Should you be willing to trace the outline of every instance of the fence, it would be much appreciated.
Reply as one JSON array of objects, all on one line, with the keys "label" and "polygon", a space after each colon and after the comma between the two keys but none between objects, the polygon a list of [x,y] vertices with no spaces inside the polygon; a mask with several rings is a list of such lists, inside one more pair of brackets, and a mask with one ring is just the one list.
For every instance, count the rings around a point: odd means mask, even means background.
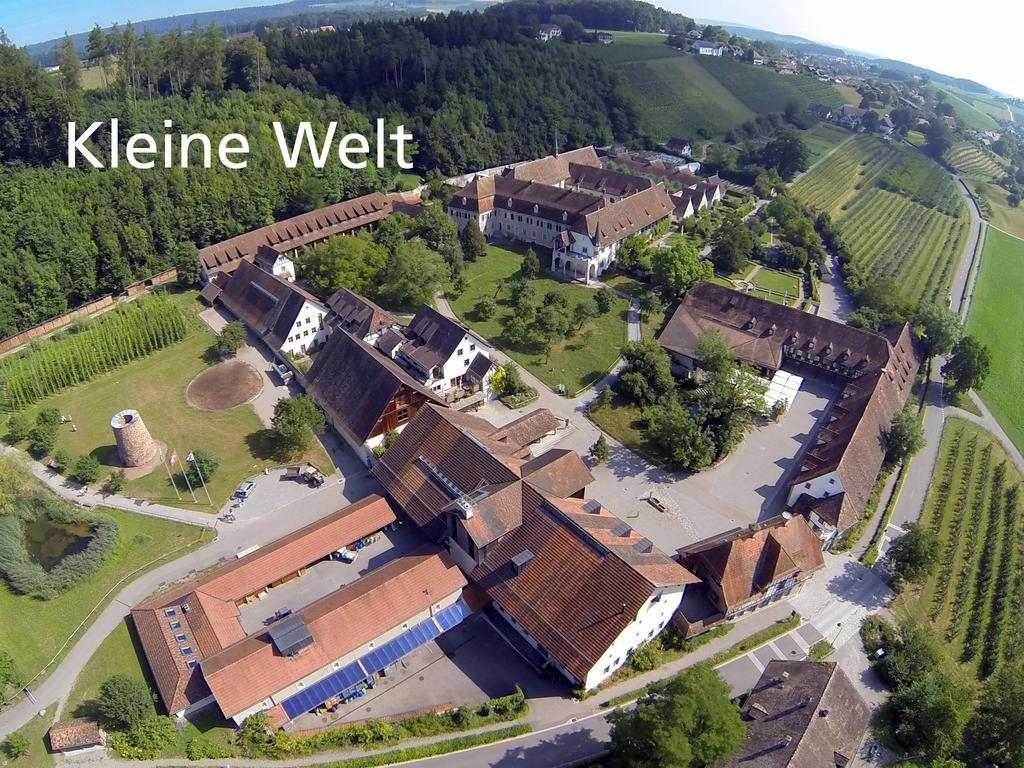
[{"label": "fence", "polygon": [[[33,327],[0,341],[0,355],[18,348],[28,343],[33,339],[68,326],[78,318],[87,317],[112,307],[117,299],[113,294],[107,294],[77,308],[47,320]],[[133,298],[153,288],[176,280],[177,274],[175,267],[148,278],[131,284],[126,287],[121,296]]]}]

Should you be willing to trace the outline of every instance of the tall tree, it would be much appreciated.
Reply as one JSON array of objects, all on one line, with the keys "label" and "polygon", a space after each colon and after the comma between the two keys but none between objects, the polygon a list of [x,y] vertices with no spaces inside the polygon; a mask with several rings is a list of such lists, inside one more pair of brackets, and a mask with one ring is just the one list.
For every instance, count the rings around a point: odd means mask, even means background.
[{"label": "tall tree", "polygon": [[946,307],[934,302],[922,302],[917,308],[913,319],[915,324],[919,329],[921,339],[928,357],[946,355],[951,351],[955,343],[961,338],[962,330],[959,315]]},{"label": "tall tree", "polygon": [[470,220],[464,227],[460,235],[460,239],[465,259],[471,262],[486,255],[487,245],[486,240],[475,220]]},{"label": "tall tree", "polygon": [[968,335],[959,340],[954,346],[951,355],[941,370],[943,376],[954,379],[953,390],[959,393],[965,393],[971,389],[976,389],[980,388],[988,376],[991,365],[991,354],[988,347],[972,336]]},{"label": "tall tree", "polygon": [[897,463],[911,457],[922,449],[925,443],[925,437],[922,425],[913,410],[909,408],[905,408],[894,416],[886,436],[887,457],[893,462]]},{"label": "tall tree", "polygon": [[998,765],[1004,768],[1024,768],[1024,659],[1002,663],[986,682],[982,691],[978,707],[969,729],[974,743],[982,758],[992,765]]},{"label": "tall tree", "polygon": [[655,685],[647,697],[639,701],[633,710],[618,710],[609,717],[612,723],[610,765],[614,768],[703,768],[734,753],[743,743],[747,727],[740,717],[737,705],[730,701],[729,689],[715,671],[705,663],[685,670],[667,681]]},{"label": "tall tree", "polygon": [[69,92],[79,91],[81,87],[81,63],[73,39],[66,33],[59,47],[58,62],[61,86],[64,91]]},{"label": "tall tree", "polygon": [[654,283],[662,287],[667,297],[674,298],[679,296],[699,281],[710,279],[715,272],[710,262],[699,259],[696,249],[686,241],[679,241],[670,247],[655,249],[651,257],[651,263]]},{"label": "tall tree", "polygon": [[104,81],[104,85],[107,85],[107,71],[109,67],[108,61],[110,58],[110,48],[108,39],[100,26],[97,23],[91,30],[88,37],[86,48],[86,53],[90,66],[95,67],[101,67],[103,71]]}]

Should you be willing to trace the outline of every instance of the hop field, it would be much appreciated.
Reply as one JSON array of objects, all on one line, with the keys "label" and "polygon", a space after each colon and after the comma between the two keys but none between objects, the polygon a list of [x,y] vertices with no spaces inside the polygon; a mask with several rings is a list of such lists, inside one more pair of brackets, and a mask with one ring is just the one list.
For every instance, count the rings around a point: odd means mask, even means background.
[{"label": "hop field", "polygon": [[953,654],[979,678],[986,678],[1001,664],[1021,658],[1024,653],[1024,542],[1020,497],[1020,476],[995,438],[981,427],[961,419],[951,418],[946,423],[933,482],[920,523],[936,532],[942,548],[938,566],[919,591],[905,592],[896,608],[931,624],[948,644]]},{"label": "hop field", "polygon": [[969,221],[960,194],[949,177],[937,164],[909,150],[869,136],[858,136],[830,156],[793,186],[796,196],[817,210],[829,213],[838,225],[849,250],[852,267],[861,273],[892,278],[900,288],[903,298],[912,303],[943,300],[969,233]]}]

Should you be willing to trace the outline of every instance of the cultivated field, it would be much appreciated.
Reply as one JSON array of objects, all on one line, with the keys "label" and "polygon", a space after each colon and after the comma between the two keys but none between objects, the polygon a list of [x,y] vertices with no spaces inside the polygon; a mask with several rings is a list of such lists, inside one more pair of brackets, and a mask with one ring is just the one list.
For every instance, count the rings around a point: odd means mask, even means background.
[{"label": "cultivated field", "polygon": [[[551,387],[555,388],[564,384],[571,394],[591,385],[603,377],[618,359],[626,339],[626,320],[628,302],[617,297],[610,312],[587,322],[573,338],[555,344],[548,355],[517,345],[503,336],[503,319],[513,313],[508,292],[502,288],[519,273],[524,247],[514,249],[491,245],[486,256],[466,265],[464,275],[468,284],[466,290],[451,300],[451,307],[465,323]],[[594,289],[542,276],[532,282],[539,302],[548,291],[558,291],[567,297],[570,310],[580,301],[594,296]],[[491,319],[483,320],[473,308],[484,296],[496,299],[498,310]]]},{"label": "cultivated field", "polygon": [[1002,166],[994,154],[988,150],[972,144],[966,142],[955,145],[945,155],[946,162],[959,174],[972,180],[989,181],[996,181],[1002,177],[1005,172]]},{"label": "cultivated field", "polygon": [[782,112],[791,100],[803,105],[816,101],[838,106],[844,100],[830,84],[801,76],[782,76],[769,69],[758,68],[730,59],[692,55],[665,45],[665,35],[650,33],[630,33],[614,32],[615,42],[611,45],[590,44],[587,50],[623,73],[633,86],[643,126],[654,138],[663,140],[673,135],[692,136],[701,130],[717,136],[761,114]]},{"label": "cultivated field", "polygon": [[991,115],[947,89],[947,101],[953,108],[955,117],[958,123],[965,127],[981,131],[995,130],[1000,126]]},{"label": "cultivated field", "polygon": [[1020,396],[1024,389],[1024,336],[1021,332],[1020,318],[1024,317],[1024,241],[989,228],[982,257],[981,271],[968,322],[968,331],[991,348],[992,364],[990,375],[981,392],[982,397],[1005,431],[1020,449],[1024,451],[1024,399]]},{"label": "cultivated field", "polygon": [[99,508],[99,512],[116,520],[120,526],[118,542],[113,551],[96,572],[57,597],[44,601],[12,592],[4,580],[0,579],[0,616],[6,617],[0,623],[0,649],[7,650],[26,679],[33,678],[54,656],[62,656],[65,651],[61,646],[95,607],[99,610],[111,600],[117,589],[110,591],[126,577],[134,578],[164,562],[169,557],[179,557],[212,537],[210,530],[107,508]]},{"label": "cultivated field", "polygon": [[969,232],[969,222],[964,205],[952,181],[935,163],[908,150],[868,136],[860,136],[842,147],[794,185],[794,193],[817,210],[828,212],[838,224],[851,253],[851,261],[865,273],[893,277],[907,301],[941,300],[945,295],[955,267]]},{"label": "cultivated field", "polygon": [[1011,207],[1008,201],[1009,193],[1005,188],[993,183],[980,183],[984,198],[990,209],[989,220],[991,224],[1020,238],[1024,238],[1024,207]]},{"label": "cultivated field", "polygon": [[833,149],[844,140],[852,134],[848,131],[837,125],[827,122],[819,122],[810,128],[799,131],[809,152],[809,163],[813,162]]},{"label": "cultivated field", "polygon": [[921,589],[905,592],[896,603],[896,611],[911,614],[919,620],[930,622],[950,647],[952,653],[981,679],[988,676],[998,665],[1024,656],[1024,534],[1019,494],[1021,478],[997,441],[985,429],[954,417],[946,423],[933,481],[920,522],[937,533],[943,550],[937,568]]}]

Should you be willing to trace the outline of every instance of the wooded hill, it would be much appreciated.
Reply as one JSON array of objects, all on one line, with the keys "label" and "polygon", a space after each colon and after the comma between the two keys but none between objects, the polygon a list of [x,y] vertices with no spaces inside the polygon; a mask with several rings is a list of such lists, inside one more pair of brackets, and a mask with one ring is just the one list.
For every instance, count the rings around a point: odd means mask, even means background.
[{"label": "wooded hill", "polygon": [[[355,172],[331,163],[320,172],[307,165],[289,171],[282,165],[269,125],[276,119],[290,127],[309,119],[317,130],[330,119],[339,121],[338,131],[372,134],[370,117],[405,123],[417,140],[416,170],[447,174],[543,155],[554,146],[556,130],[561,147],[632,139],[638,121],[621,78],[575,46],[536,42],[531,27],[519,25],[517,9],[503,6],[487,13],[458,13],[412,21],[366,23],[336,32],[307,34],[275,29],[247,39],[227,41],[218,27],[138,36],[129,25],[113,37],[95,29],[85,56],[104,71],[109,86],[94,92],[80,90],[77,52],[66,50],[59,78],[42,73],[24,50],[0,45],[0,212],[0,336],[6,336],[81,303],[190,258],[195,248],[330,202],[389,187],[394,181],[371,168]],[[70,170],[65,167],[66,121],[106,121],[118,116],[124,136],[137,130],[161,135],[165,118],[179,130],[201,131],[213,136],[236,131],[251,137],[250,167],[240,172],[221,168]]]}]

